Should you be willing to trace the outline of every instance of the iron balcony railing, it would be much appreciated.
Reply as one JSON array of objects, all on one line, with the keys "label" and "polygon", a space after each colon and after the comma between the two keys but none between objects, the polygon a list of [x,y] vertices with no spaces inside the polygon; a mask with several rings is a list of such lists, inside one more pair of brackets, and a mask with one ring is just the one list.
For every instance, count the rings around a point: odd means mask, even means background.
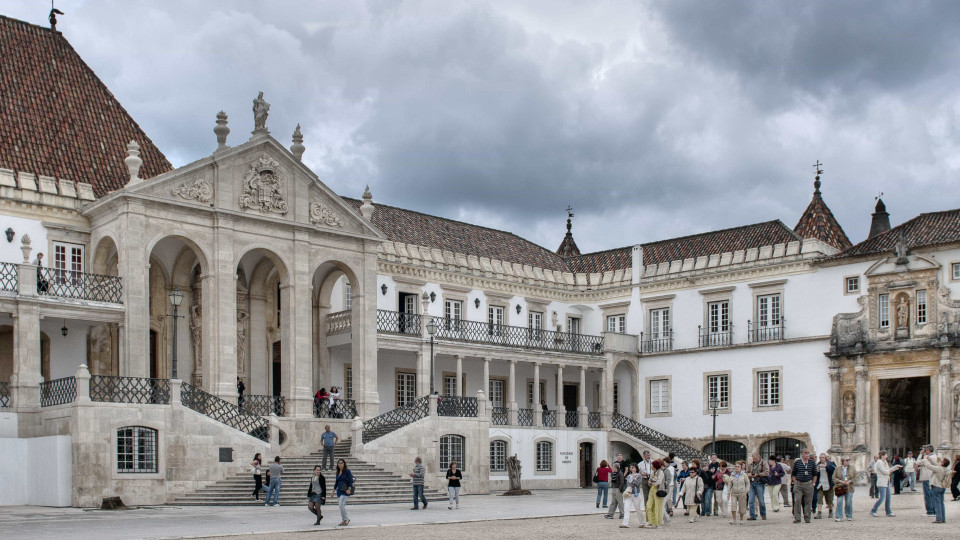
[{"label": "iron balcony railing", "polygon": [[184,406],[233,428],[265,441],[269,441],[269,424],[267,420],[257,415],[248,414],[235,405],[220,398],[206,392],[187,383],[182,383],[181,401]]},{"label": "iron balcony railing", "polygon": [[782,317],[776,325],[768,324],[758,324],[748,320],[748,338],[751,343],[758,342],[777,341],[785,339],[784,330],[785,321]]},{"label": "iron balcony railing", "polygon": [[508,419],[509,417],[507,409],[504,407],[492,407],[492,421],[493,425],[500,425],[498,426],[508,425]]},{"label": "iron balcony railing", "polygon": [[699,347],[716,347],[732,345],[733,325],[729,325],[723,330],[718,330],[714,331],[704,330],[702,326],[698,326],[699,342]]},{"label": "iron balcony railing", "polygon": [[90,401],[99,402],[148,404],[170,404],[170,392],[169,381],[164,379],[92,375],[90,379]]},{"label": "iron balcony railing", "polygon": [[592,429],[597,429],[602,428],[602,417],[600,412],[590,411],[592,412],[588,412],[588,427]]},{"label": "iron balcony railing", "polygon": [[511,347],[601,355],[603,351],[603,337],[576,333],[569,333],[467,320],[442,318],[436,318],[438,324],[436,338],[449,340],[500,345]]},{"label": "iron balcony railing", "polygon": [[327,325],[327,335],[335,335],[339,334],[350,333],[352,324],[351,316],[352,310],[345,310],[328,314],[326,319]]},{"label": "iron balcony railing", "polygon": [[10,391],[9,382],[4,382],[0,381],[0,408],[5,408],[10,407],[12,402],[11,397]]},{"label": "iron balcony railing", "polygon": [[377,331],[381,332],[398,334],[417,335],[421,335],[421,318],[420,314],[399,312],[384,310],[378,310],[377,317]]},{"label": "iron balcony railing", "polygon": [[672,452],[682,459],[690,460],[696,458],[702,461],[708,458],[704,453],[660,432],[639,423],[630,418],[615,412],[612,419],[613,428],[620,430],[643,442],[651,445],[666,453]]},{"label": "iron balcony railing", "polygon": [[285,412],[285,399],[283,396],[263,395],[241,395],[238,399],[238,403],[242,411],[248,414],[260,416],[268,416],[272,414],[279,416],[284,416]]},{"label": "iron balcony railing", "polygon": [[565,425],[568,427],[579,427],[579,415],[578,411],[574,410],[566,410],[565,413]]},{"label": "iron balcony railing", "polygon": [[518,409],[518,417],[517,422],[519,426],[533,426],[533,409]]},{"label": "iron balcony railing", "polygon": [[546,410],[542,412],[542,423],[543,427],[556,427],[556,410]]},{"label": "iron balcony railing", "polygon": [[673,351],[673,330],[669,331],[646,335],[642,332],[640,336],[641,349],[641,353],[655,353]]},{"label": "iron balcony railing", "polygon": [[4,262],[0,264],[0,290],[7,291],[18,291],[19,277],[19,273],[18,264]]},{"label": "iron balcony railing", "polygon": [[120,277],[86,273],[77,271],[38,267],[37,272],[38,281],[37,286],[39,295],[97,301],[120,304],[122,300],[122,281]]},{"label": "iron balcony railing", "polygon": [[455,396],[442,396],[438,401],[438,416],[457,417],[477,417],[478,409],[477,398],[473,397]]},{"label": "iron balcony railing", "polygon": [[43,407],[60,405],[72,403],[76,399],[77,391],[76,380],[74,376],[71,376],[40,383],[40,390],[41,406]]},{"label": "iron balcony railing", "polygon": [[428,416],[429,412],[429,398],[425,396],[418,399],[408,406],[400,407],[363,422],[363,443],[367,443]]},{"label": "iron balcony railing", "polygon": [[355,400],[350,399],[343,399],[335,400],[332,406],[327,398],[319,400],[315,400],[313,409],[315,418],[328,418],[351,419],[358,417]]}]

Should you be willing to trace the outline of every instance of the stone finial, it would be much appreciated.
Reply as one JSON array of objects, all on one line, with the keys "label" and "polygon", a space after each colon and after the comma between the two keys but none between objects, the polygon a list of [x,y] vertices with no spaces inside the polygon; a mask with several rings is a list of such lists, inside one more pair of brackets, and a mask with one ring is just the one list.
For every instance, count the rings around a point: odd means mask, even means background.
[{"label": "stone finial", "polygon": [[226,141],[231,129],[228,126],[228,115],[222,110],[216,114],[216,124],[217,124],[213,130],[217,138],[218,146],[217,151],[223,150],[227,148]]},{"label": "stone finial", "polygon": [[291,153],[293,154],[298,161],[302,161],[302,156],[305,150],[303,143],[303,136],[301,132],[301,128],[299,123],[298,123],[294,132],[293,131],[292,139],[293,143],[290,148]]},{"label": "stone finial", "polygon": [[21,249],[24,257],[23,264],[30,264],[30,259],[32,250],[31,243],[31,239],[28,233],[21,236]]},{"label": "stone finial", "polygon": [[365,220],[371,221],[375,208],[372,202],[372,195],[370,191],[369,186],[367,185],[362,197],[363,201],[360,207],[361,213]]},{"label": "stone finial", "polygon": [[143,161],[140,157],[140,145],[135,141],[131,140],[127,147],[127,157],[123,160],[127,166],[130,178],[130,179],[127,185],[135,184],[143,180],[139,178],[139,171]]}]

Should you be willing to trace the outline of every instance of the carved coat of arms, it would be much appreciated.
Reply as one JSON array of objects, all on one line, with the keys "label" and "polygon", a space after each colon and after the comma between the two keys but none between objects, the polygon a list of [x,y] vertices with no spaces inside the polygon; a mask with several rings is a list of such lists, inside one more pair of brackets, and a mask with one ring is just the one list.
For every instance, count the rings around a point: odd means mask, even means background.
[{"label": "carved coat of arms", "polygon": [[287,204],[283,196],[283,181],[278,171],[279,163],[275,160],[267,156],[261,156],[244,177],[243,192],[239,198],[240,209],[247,208],[259,209],[262,213],[274,213],[283,215],[287,213]]}]

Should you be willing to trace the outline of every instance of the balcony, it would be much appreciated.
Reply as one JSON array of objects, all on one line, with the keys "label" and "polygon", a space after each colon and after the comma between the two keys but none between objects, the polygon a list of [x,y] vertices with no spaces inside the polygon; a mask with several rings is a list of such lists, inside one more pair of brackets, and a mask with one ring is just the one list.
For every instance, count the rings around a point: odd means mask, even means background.
[{"label": "balcony", "polygon": [[751,343],[778,341],[785,340],[784,327],[785,321],[782,317],[776,325],[770,324],[759,324],[748,321],[748,338]]},{"label": "balcony", "polygon": [[122,283],[120,277],[86,273],[76,271],[38,267],[37,272],[37,295],[88,300],[120,304],[122,300]]},{"label": "balcony", "polygon": [[652,334],[647,338],[642,332],[640,338],[640,346],[642,354],[650,354],[655,353],[668,352],[673,350],[673,330]]},{"label": "balcony", "polygon": [[421,336],[421,316],[417,314],[411,313],[397,312],[385,310],[378,310],[377,315],[377,332],[411,335]]},{"label": "balcony", "polygon": [[724,330],[714,331],[705,331],[698,325],[698,332],[699,336],[698,343],[699,347],[718,347],[729,346],[733,344],[732,338],[733,334],[732,325],[728,325]]},{"label": "balcony", "polygon": [[603,332],[603,340],[604,350],[608,352],[615,352],[631,354],[637,354],[639,339],[637,335],[608,332]]},{"label": "balcony", "polygon": [[327,335],[329,336],[343,334],[349,334],[352,328],[351,319],[351,310],[346,310],[343,311],[331,313],[326,317],[327,327]]}]

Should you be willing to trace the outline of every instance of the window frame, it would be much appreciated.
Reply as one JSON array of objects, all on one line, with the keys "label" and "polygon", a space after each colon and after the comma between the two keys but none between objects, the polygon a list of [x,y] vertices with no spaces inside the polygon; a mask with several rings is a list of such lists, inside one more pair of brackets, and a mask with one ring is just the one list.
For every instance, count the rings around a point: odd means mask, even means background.
[{"label": "window frame", "polygon": [[626,315],[623,313],[619,314],[609,315],[606,318],[607,323],[606,328],[606,332],[611,333],[622,334],[626,334]]},{"label": "window frame", "polygon": [[[462,471],[465,470],[466,447],[466,437],[456,433],[448,433],[443,435],[439,438],[438,459],[441,471],[448,469],[450,461],[456,461],[458,464],[458,469]],[[459,456],[454,453],[456,449],[452,443],[459,443]],[[446,457],[446,462],[443,461]]]},{"label": "window frame", "polygon": [[344,399],[353,399],[353,382],[352,363],[345,363],[343,369],[344,380],[343,381],[343,387]]},{"label": "window frame", "polygon": [[[489,470],[491,476],[506,476],[507,472],[506,465],[506,459],[509,454],[509,449],[510,445],[508,440],[500,438],[490,439],[490,448],[489,453],[490,459]],[[497,467],[498,462],[495,454],[494,445],[503,445],[503,454],[500,459],[502,462],[502,468]],[[502,474],[495,474],[493,473],[504,473]]]},{"label": "window frame", "polygon": [[[397,368],[395,371],[394,381],[395,387],[395,408],[398,408],[408,406],[417,400],[417,375],[415,370]],[[408,376],[412,376],[412,396],[409,402],[401,403],[401,386],[400,381],[401,375]]]},{"label": "window frame", "polygon": [[[860,295],[861,291],[861,275],[848,275],[843,277],[843,295]],[[856,287],[854,290],[850,290],[848,280],[856,280]]]},{"label": "window frame", "polygon": [[883,329],[890,329],[890,293],[885,293],[883,294],[879,294],[877,298],[878,304],[877,303],[878,315],[878,328]]},{"label": "window frame", "polygon": [[[782,366],[771,366],[767,367],[753,368],[753,412],[778,411],[783,411],[783,398],[784,394],[783,383],[783,370]],[[762,405],[760,401],[764,396],[761,390],[761,376],[767,374],[773,374],[776,373],[776,384],[777,388],[776,395],[777,403],[774,404]]]},{"label": "window frame", "polygon": [[915,325],[920,326],[925,325],[928,321],[927,289],[919,289],[915,291]]},{"label": "window frame", "polygon": [[726,377],[727,395],[727,407],[718,407],[717,414],[731,414],[733,410],[733,395],[732,374],[730,370],[725,371],[703,372],[703,415],[712,415],[713,413],[709,406],[709,382],[711,377]]},{"label": "window frame", "polygon": [[344,285],[344,301],[343,305],[344,307],[344,311],[348,311],[352,310],[352,286],[349,281],[345,280]]},{"label": "window frame", "polygon": [[[646,410],[646,417],[667,417],[672,416],[672,400],[673,396],[672,389],[672,375],[657,375],[645,378]],[[653,402],[653,387],[654,383],[662,383],[666,385],[667,395],[666,410],[662,410],[658,411],[654,409]],[[661,396],[661,405],[663,400]]]},{"label": "window frame", "polygon": [[[138,477],[145,475],[155,475],[160,474],[161,459],[160,448],[160,431],[150,426],[136,425],[117,426],[114,430],[114,473],[118,475],[134,475]],[[135,466],[141,461],[142,455],[138,444],[146,434],[147,438],[146,445],[152,444],[152,457],[148,451],[145,456],[152,459],[152,468],[146,468]],[[121,469],[121,440],[129,438],[120,432],[130,430],[129,454],[125,451],[122,455],[129,455],[130,468]]]},{"label": "window frame", "polygon": [[[440,391],[442,396],[455,396],[455,394],[446,394],[447,379],[456,379],[456,372],[442,371],[441,374],[441,387]],[[464,370],[461,374],[461,396],[466,396],[466,373]]]},{"label": "window frame", "polygon": [[[488,382],[487,395],[491,407],[507,407],[507,378],[495,376],[490,376]],[[495,382],[503,386],[500,391],[501,395],[500,405],[499,406],[494,398],[493,386]]]},{"label": "window frame", "polygon": [[[487,335],[493,337],[503,337],[504,333],[503,328],[506,324],[506,310],[505,306],[491,304],[487,304]],[[499,316],[499,320],[497,320],[497,316]]]},{"label": "window frame", "polygon": [[951,262],[951,281],[960,281],[960,262]]},{"label": "window frame", "polygon": [[[533,386],[534,379],[531,377],[526,380],[525,392],[526,396],[525,402],[529,405],[527,408],[532,409],[534,413],[542,410],[540,403],[532,403],[533,395]],[[549,400],[547,400],[546,391],[546,379],[541,378],[539,382],[540,386],[540,394],[541,400],[546,401],[549,408]]]},{"label": "window frame", "polygon": [[[543,438],[539,438],[534,440],[534,475],[556,475],[556,453],[555,448],[556,444],[553,439]],[[543,447],[549,449],[549,454],[548,459],[541,461],[541,445],[547,445]],[[546,464],[549,468],[545,468],[540,465]]]}]

